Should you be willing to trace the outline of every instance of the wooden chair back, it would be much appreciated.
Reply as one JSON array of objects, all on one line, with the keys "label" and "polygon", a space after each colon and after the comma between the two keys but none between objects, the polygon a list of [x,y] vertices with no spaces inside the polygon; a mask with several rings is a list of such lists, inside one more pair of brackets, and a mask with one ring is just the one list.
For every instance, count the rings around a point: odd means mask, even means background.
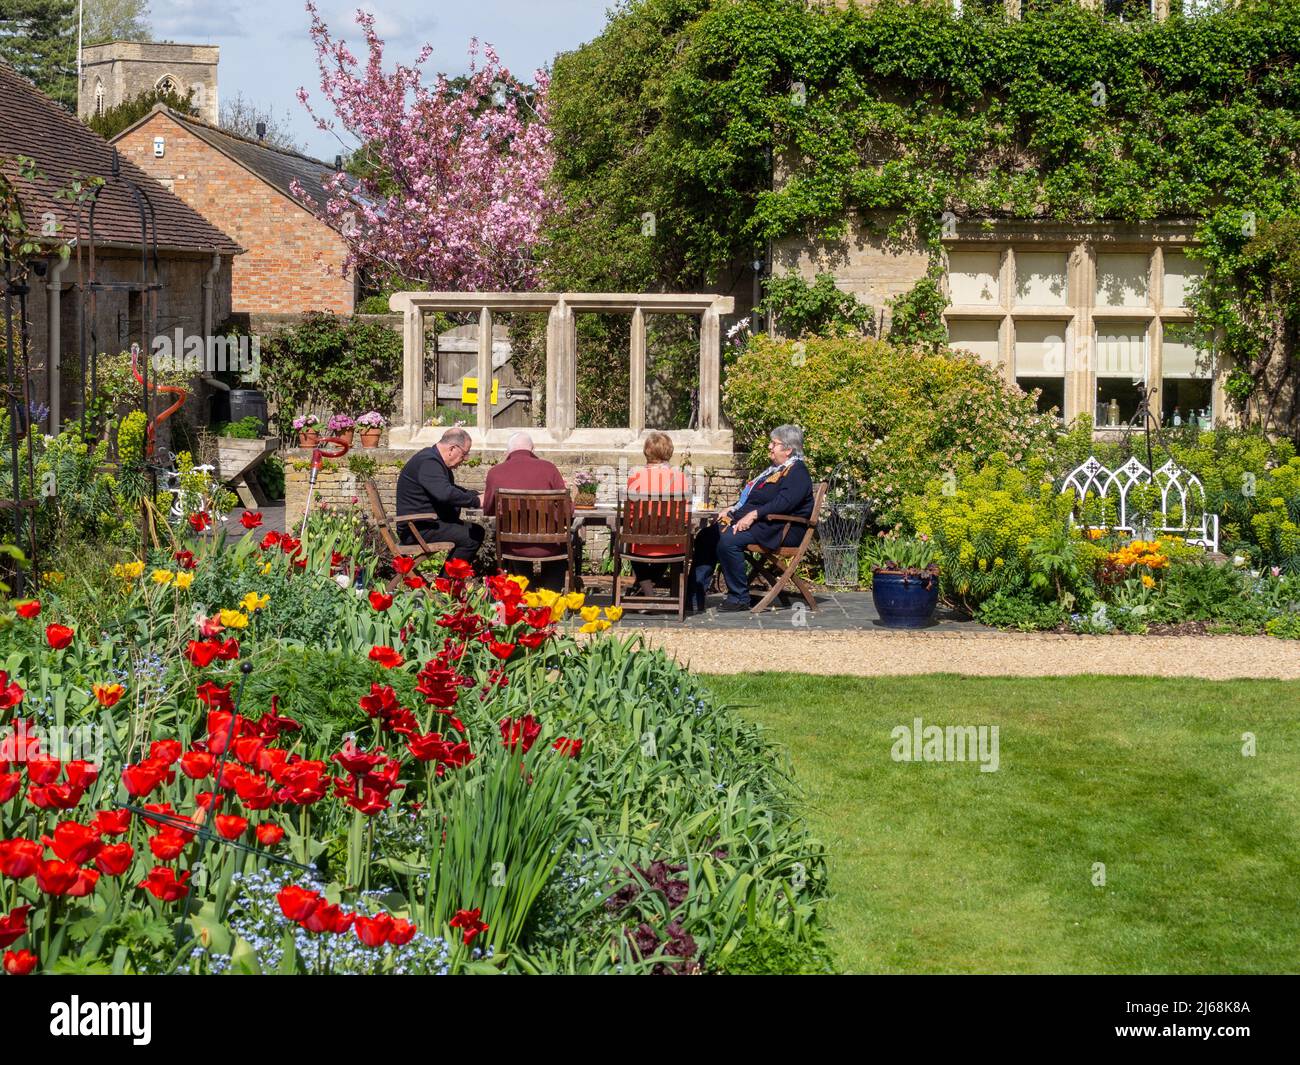
[{"label": "wooden chair back", "polygon": [[401,549],[394,532],[394,524],[388,517],[377,486],[372,478],[366,478],[364,483],[365,493],[369,507],[372,522],[378,531],[385,546],[393,557],[401,554]]},{"label": "wooden chair back", "polygon": [[496,538],[498,557],[509,557],[511,546],[528,545],[550,546],[556,548],[555,556],[567,556],[573,512],[572,498],[567,491],[545,490],[502,489],[495,494]]},{"label": "wooden chair back", "polygon": [[670,554],[645,556],[658,562],[684,556],[689,552],[692,534],[691,519],[691,498],[689,493],[663,495],[649,495],[629,494],[620,498],[617,525],[618,546],[620,554],[633,555],[633,547],[643,545],[676,548]]}]

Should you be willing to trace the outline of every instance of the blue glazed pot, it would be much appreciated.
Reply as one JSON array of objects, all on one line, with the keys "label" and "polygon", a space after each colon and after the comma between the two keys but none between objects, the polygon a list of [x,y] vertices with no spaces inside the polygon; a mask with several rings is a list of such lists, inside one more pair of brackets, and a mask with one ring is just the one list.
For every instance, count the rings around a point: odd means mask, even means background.
[{"label": "blue glazed pot", "polygon": [[887,627],[906,628],[924,627],[930,623],[936,609],[939,592],[939,579],[937,574],[907,575],[895,572],[874,572],[872,584],[873,601],[882,624]]}]

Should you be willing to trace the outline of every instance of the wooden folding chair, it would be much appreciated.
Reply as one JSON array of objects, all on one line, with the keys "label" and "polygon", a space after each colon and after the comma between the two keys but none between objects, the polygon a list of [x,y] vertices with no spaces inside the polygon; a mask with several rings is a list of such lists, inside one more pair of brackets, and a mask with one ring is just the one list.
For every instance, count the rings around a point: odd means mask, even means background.
[{"label": "wooden folding chair", "polygon": [[[797,569],[813,539],[829,485],[825,481],[813,484],[813,508],[808,518],[787,515],[773,514],[768,516],[767,521],[784,523],[777,549],[769,550],[757,544],[749,544],[747,549],[759,556],[760,571],[755,575],[767,580],[770,586],[763,598],[750,609],[753,614],[765,610],[779,594],[785,604],[786,590],[791,583],[801,595],[811,610],[816,610],[817,605],[809,584],[797,575]],[[804,526],[802,540],[795,546],[785,546],[785,539],[791,526]]]},{"label": "wooden folding chair", "polygon": [[[394,519],[388,517],[377,486],[372,479],[366,478],[364,485],[372,520],[389,555],[388,563],[399,557],[415,558],[419,562],[440,552],[450,552],[456,548],[454,543],[441,541],[427,543],[423,538],[416,523],[420,521],[440,520],[436,513],[420,513],[401,515]],[[416,544],[404,545],[400,543],[400,523],[407,524],[416,540]],[[396,573],[387,585],[386,592],[390,595],[404,575]]]},{"label": "wooden folding chair", "polygon": [[[565,592],[574,591],[576,578],[572,538],[573,501],[568,491],[503,489],[495,494],[495,538],[497,558],[500,563],[508,561],[528,563],[566,561]],[[511,549],[524,545],[551,547],[554,552],[539,557],[521,554]]]},{"label": "wooden folding chair", "polygon": [[[626,605],[639,610],[676,610],[679,619],[684,621],[692,545],[692,532],[689,494],[676,495],[632,496],[620,498],[613,547],[614,583],[614,606]],[[622,558],[650,563],[680,566],[676,596],[666,597],[623,593],[620,577]],[[636,555],[631,549],[637,545],[669,546],[673,551],[665,555]]]}]

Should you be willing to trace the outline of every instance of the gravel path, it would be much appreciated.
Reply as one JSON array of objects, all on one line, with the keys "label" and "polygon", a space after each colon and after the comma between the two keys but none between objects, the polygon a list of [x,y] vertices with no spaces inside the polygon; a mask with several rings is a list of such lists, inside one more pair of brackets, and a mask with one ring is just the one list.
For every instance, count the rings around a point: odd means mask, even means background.
[{"label": "gravel path", "polygon": [[1054,676],[1078,674],[1138,675],[1216,679],[1251,678],[1300,679],[1300,643],[1263,636],[1166,637],[1144,636],[1092,636],[1022,633],[873,632],[845,631],[820,633],[650,630],[645,635],[648,643],[663,649],[696,672],[725,674],[760,670],[785,671],[822,675],[906,675],[944,672],[978,676]]}]

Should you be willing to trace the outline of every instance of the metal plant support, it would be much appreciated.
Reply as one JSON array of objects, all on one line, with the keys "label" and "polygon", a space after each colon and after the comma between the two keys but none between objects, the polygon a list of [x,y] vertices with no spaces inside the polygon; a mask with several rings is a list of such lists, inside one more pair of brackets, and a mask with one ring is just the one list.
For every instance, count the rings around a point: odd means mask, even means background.
[{"label": "metal plant support", "polygon": [[837,468],[830,477],[824,513],[818,524],[817,533],[821,549],[825,582],[829,587],[855,587],[859,582],[859,561],[860,547],[867,520],[872,510],[870,503],[858,499],[857,486]]},{"label": "metal plant support", "polygon": [[[157,426],[184,402],[184,396],[162,416],[152,414],[151,395],[159,390],[149,379],[149,358],[156,329],[158,296],[162,289],[159,263],[155,209],[147,194],[134,181],[122,174],[117,149],[113,149],[110,181],[125,184],[136,206],[140,227],[140,273],[137,281],[101,281],[98,276],[95,220],[99,199],[109,182],[100,183],[78,212],[76,250],[79,323],[78,338],[82,394],[81,427],[83,439],[97,430],[91,423],[92,405],[98,390],[98,299],[100,292],[122,292],[139,295],[143,357],[138,371],[132,366],[141,387],[140,409],[147,418],[143,457],[149,495],[141,504],[141,559],[147,558],[151,540],[152,524],[150,505],[158,496],[158,474],[165,471],[171,463],[161,464],[155,449]],[[87,239],[82,239],[83,219],[87,222]]]},{"label": "metal plant support", "polygon": [[[27,482],[34,492],[35,484],[31,442],[32,409],[31,404],[29,326],[26,301],[31,288],[27,283],[26,266],[16,261],[9,236],[6,235],[0,254],[3,266],[4,341],[6,350],[6,378],[5,393],[9,418],[11,498],[0,502],[0,509],[12,511],[13,543],[25,549],[29,566],[35,570],[37,549],[35,513],[37,499],[25,497],[20,450],[25,451]],[[23,596],[25,585],[24,567],[15,568],[13,594],[18,597]],[[17,338],[15,334],[15,297],[17,301]],[[25,448],[20,448],[20,436],[25,441]]]}]

